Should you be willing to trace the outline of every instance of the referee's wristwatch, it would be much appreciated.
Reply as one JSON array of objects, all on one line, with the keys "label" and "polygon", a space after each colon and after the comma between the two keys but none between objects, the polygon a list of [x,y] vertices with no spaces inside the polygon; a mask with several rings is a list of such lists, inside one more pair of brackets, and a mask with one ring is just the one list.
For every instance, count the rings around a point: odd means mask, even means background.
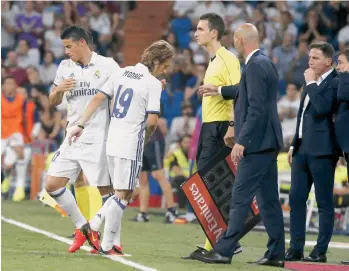
[{"label": "referee's wristwatch", "polygon": [[235,122],[233,121],[229,121],[229,127],[234,127],[235,126]]}]

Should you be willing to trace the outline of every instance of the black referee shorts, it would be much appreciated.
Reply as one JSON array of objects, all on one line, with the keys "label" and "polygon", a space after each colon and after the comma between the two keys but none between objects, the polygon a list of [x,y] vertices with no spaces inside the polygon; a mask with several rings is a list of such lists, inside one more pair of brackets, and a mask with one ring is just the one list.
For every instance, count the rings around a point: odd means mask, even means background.
[{"label": "black referee shorts", "polygon": [[222,150],[225,146],[224,137],[227,131],[229,125],[229,121],[216,121],[218,122],[203,123],[201,128],[198,145],[197,156],[197,162],[198,170],[202,169],[207,161]]},{"label": "black referee shorts", "polygon": [[163,169],[163,163],[165,148],[165,142],[162,140],[158,141],[155,141],[148,143],[144,150],[143,157],[142,172],[146,171],[149,172],[155,171]]}]

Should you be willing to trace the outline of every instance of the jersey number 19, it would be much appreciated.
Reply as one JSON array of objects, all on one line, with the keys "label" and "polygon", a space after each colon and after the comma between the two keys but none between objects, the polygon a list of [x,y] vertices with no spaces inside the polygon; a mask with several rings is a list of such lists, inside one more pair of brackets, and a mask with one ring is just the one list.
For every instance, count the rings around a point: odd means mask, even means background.
[{"label": "jersey number 19", "polygon": [[121,90],[123,86],[121,85],[120,85],[115,96],[113,109],[112,113],[112,117],[119,118],[124,118],[127,114],[129,108],[133,97],[133,89],[129,88],[128,88],[123,91],[121,91]]}]

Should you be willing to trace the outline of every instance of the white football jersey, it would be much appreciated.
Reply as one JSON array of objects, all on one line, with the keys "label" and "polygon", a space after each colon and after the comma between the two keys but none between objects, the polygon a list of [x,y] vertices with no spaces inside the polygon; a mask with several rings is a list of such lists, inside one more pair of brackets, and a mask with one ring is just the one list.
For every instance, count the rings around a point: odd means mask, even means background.
[{"label": "white football jersey", "polygon": [[145,126],[146,117],[147,113],[159,114],[160,110],[160,100],[162,89],[161,82],[150,73],[147,67],[140,63],[135,66],[130,66],[122,69],[118,72],[114,73],[100,91],[112,99],[112,110],[107,142],[107,155],[134,160],[142,161],[143,150],[144,146]]},{"label": "white football jersey", "polygon": [[[119,65],[111,58],[104,57],[93,52],[90,63],[84,67],[70,59],[61,62],[58,68],[54,82],[57,87],[64,79],[73,78],[77,81],[76,87],[71,91],[65,93],[68,105],[67,106],[67,132],[69,132],[69,128],[78,125],[79,120],[81,119],[88,104],[110,77],[110,75],[120,69]],[[80,142],[91,143],[99,143],[106,140],[109,120],[109,104],[106,100],[86,124],[84,131],[79,139]]]}]

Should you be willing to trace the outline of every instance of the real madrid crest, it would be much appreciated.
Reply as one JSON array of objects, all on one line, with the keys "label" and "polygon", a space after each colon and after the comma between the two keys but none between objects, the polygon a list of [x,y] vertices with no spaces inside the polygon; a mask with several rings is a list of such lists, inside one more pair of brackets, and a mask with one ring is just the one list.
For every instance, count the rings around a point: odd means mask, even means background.
[{"label": "real madrid crest", "polygon": [[98,79],[101,77],[101,74],[99,70],[97,70],[94,75],[95,78]]}]

